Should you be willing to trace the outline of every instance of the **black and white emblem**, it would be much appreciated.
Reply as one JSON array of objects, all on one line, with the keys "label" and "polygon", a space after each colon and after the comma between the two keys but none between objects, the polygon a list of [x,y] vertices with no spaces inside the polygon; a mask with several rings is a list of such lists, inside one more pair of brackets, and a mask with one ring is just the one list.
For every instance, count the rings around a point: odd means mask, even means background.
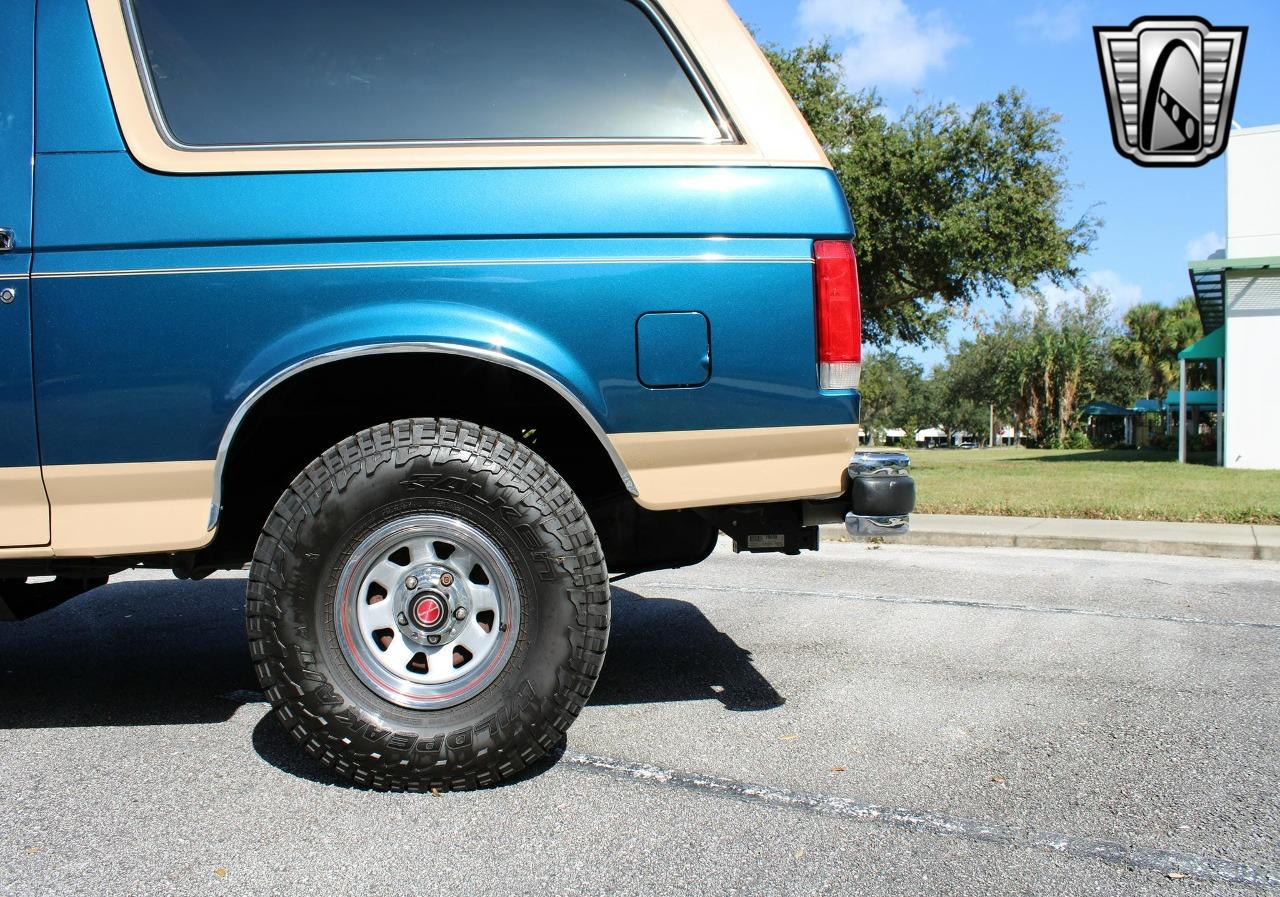
[{"label": "black and white emblem", "polygon": [[1118,151],[1144,166],[1197,166],[1219,155],[1226,147],[1247,31],[1247,27],[1215,27],[1199,17],[1142,17],[1126,28],[1115,26],[1094,27],[1103,84],[1110,111],[1113,140]]}]

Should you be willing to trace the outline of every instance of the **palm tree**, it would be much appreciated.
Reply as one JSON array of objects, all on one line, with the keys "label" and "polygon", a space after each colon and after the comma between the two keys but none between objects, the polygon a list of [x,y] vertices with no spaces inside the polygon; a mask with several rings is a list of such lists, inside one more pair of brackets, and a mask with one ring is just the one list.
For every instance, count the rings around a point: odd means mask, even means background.
[{"label": "palm tree", "polygon": [[1113,350],[1118,359],[1142,372],[1146,381],[1148,398],[1161,398],[1173,389],[1178,379],[1178,353],[1202,337],[1203,331],[1194,299],[1185,296],[1172,306],[1166,306],[1153,302],[1133,306],[1124,315],[1125,332],[1114,339]]}]

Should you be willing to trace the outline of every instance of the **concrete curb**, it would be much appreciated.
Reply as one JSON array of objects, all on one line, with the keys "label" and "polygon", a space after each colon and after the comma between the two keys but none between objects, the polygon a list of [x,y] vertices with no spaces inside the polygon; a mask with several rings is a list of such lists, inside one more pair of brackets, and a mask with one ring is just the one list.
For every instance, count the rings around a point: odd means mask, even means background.
[{"label": "concrete curb", "polygon": [[[891,541],[903,544],[963,547],[1014,547],[1048,549],[1089,550],[1257,560],[1280,560],[1280,526],[1259,526],[1228,524],[1175,523],[1155,521],[1125,521],[947,515],[913,515],[911,534]],[[821,527],[822,541],[851,541],[842,525]]]}]

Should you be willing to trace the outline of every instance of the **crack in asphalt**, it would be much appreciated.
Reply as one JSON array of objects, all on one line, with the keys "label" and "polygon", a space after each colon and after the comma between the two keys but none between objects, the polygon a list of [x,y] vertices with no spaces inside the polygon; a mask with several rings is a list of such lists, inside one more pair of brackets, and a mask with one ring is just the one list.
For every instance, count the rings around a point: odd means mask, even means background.
[{"label": "crack in asphalt", "polygon": [[1091,616],[1115,619],[1268,630],[1280,630],[1280,623],[1214,619],[1198,617],[1114,611],[1056,606],[1040,606],[1024,604],[954,599],[880,595],[857,595],[845,593],[757,587],[720,586],[707,584],[681,584],[665,582],[634,583],[632,589],[648,587],[669,590],[695,591],[700,590],[712,592],[823,598],[886,604],[954,607],[983,610],[994,610],[1053,615],[1070,615]]},{"label": "crack in asphalt", "polygon": [[1239,885],[1268,890],[1280,890],[1280,876],[1258,865],[1174,850],[1129,845],[1109,840],[1027,830],[957,817],[932,811],[876,805],[836,796],[791,790],[631,762],[596,755],[565,752],[559,762],[578,769],[630,781],[852,821],[893,827],[921,834],[953,836],[984,843],[1028,849],[1046,850],[1067,856],[1168,875],[1183,876],[1207,882]]}]

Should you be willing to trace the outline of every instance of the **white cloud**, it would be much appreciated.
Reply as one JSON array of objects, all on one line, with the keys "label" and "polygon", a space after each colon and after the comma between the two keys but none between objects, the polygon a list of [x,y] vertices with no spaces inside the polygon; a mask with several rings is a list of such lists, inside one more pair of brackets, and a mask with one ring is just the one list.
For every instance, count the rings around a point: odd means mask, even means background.
[{"label": "white cloud", "polygon": [[912,88],[920,86],[930,71],[944,66],[947,54],[964,40],[963,36],[949,27],[938,10],[919,15],[908,7],[905,0],[800,0],[798,15],[801,28],[814,37],[829,36],[843,48],[847,84],[851,87]]},{"label": "white cloud", "polygon": [[1144,291],[1141,285],[1127,281],[1123,276],[1112,270],[1102,269],[1085,276],[1086,283],[1096,289],[1100,289],[1110,294],[1114,309],[1119,313],[1145,301]]},{"label": "white cloud", "polygon": [[1034,38],[1055,43],[1063,43],[1071,40],[1081,33],[1085,24],[1085,10],[1080,3],[1069,3],[1059,6],[1041,5],[1031,12],[1017,19],[1016,26],[1025,38]]},{"label": "white cloud", "polygon": [[1220,234],[1211,231],[1196,237],[1189,241],[1186,246],[1186,260],[1204,260],[1209,258],[1213,252],[1225,248],[1226,241]]},{"label": "white cloud", "polygon": [[[1110,297],[1113,313],[1120,315],[1131,307],[1146,301],[1142,286],[1127,280],[1117,272],[1107,269],[1101,269],[1085,275],[1082,280],[1085,287],[1106,292]],[[1083,294],[1081,289],[1060,287],[1049,283],[1041,286],[1041,292],[1052,309],[1064,303],[1080,301]]]},{"label": "white cloud", "polygon": [[[1040,285],[1039,290],[1051,309],[1054,309],[1061,305],[1071,303],[1079,300],[1082,294],[1079,289],[1067,288],[1050,283]],[[1031,308],[1032,302],[1030,296],[1023,297],[1027,306]]]}]

